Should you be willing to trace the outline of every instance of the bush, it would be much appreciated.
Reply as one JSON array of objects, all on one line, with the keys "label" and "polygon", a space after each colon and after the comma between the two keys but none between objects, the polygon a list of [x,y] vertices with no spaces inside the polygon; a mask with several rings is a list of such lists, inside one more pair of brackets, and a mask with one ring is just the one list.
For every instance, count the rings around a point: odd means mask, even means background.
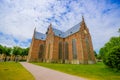
[{"label": "bush", "polygon": [[103,62],[108,66],[112,68],[114,68],[118,70],[120,70],[120,46],[117,46],[113,48],[109,51],[107,57],[106,55],[106,59],[105,57]]}]

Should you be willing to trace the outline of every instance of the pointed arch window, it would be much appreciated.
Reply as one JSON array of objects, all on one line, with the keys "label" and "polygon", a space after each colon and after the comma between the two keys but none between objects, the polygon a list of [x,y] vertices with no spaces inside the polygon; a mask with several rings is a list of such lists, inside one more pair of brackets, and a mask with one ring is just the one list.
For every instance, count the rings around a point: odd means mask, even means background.
[{"label": "pointed arch window", "polygon": [[89,41],[88,38],[85,38],[86,45],[88,56],[88,60],[91,60],[90,49]]},{"label": "pointed arch window", "polygon": [[61,59],[62,59],[62,42],[59,42],[59,51],[58,58]]},{"label": "pointed arch window", "polygon": [[50,42],[48,45],[48,53],[47,57],[49,60],[50,56]]},{"label": "pointed arch window", "polygon": [[72,47],[73,59],[77,59],[77,54],[76,43],[76,39],[72,39]]},{"label": "pointed arch window", "polygon": [[68,42],[65,42],[65,58],[67,61],[69,56],[68,47]]},{"label": "pointed arch window", "polygon": [[39,59],[42,59],[44,54],[44,45],[42,43],[39,48],[39,54],[38,55]]}]

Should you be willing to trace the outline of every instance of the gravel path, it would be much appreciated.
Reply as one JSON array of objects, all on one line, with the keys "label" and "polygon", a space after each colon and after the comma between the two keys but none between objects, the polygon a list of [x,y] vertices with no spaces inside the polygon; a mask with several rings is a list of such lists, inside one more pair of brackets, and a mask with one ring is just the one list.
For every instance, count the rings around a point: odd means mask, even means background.
[{"label": "gravel path", "polygon": [[30,63],[24,62],[20,62],[28,71],[32,73],[32,74],[35,78],[37,80],[84,80],[86,79],[75,76],[64,73],[57,71],[53,70],[43,67],[35,65]]}]

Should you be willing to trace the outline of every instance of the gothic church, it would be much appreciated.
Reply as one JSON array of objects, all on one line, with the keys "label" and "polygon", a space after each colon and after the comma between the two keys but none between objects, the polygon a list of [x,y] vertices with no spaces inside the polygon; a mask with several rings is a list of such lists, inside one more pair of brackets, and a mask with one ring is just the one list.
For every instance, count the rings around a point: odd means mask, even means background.
[{"label": "gothic church", "polygon": [[91,37],[88,29],[86,25],[83,17],[82,16],[82,21],[65,32],[59,30],[54,28],[52,25],[53,24],[50,24],[46,33],[46,34],[41,33],[36,31],[36,28],[34,31],[30,48],[27,61],[30,62],[35,61],[33,62],[37,62],[60,63],[77,64],[94,64],[96,62],[95,59],[93,48]]}]

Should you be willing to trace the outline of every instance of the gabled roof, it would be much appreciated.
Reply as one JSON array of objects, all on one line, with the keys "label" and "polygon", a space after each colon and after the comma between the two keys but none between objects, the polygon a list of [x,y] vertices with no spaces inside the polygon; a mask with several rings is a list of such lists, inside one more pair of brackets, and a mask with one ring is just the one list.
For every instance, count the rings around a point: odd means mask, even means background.
[{"label": "gabled roof", "polygon": [[69,29],[65,32],[64,33],[64,37],[68,37],[68,36],[73,34],[79,31],[80,29],[80,23],[78,23],[78,24]]},{"label": "gabled roof", "polygon": [[45,34],[35,31],[34,36],[35,39],[45,40],[46,38],[46,34]]},{"label": "gabled roof", "polygon": [[80,23],[78,23],[78,24],[69,29],[65,32],[63,32],[57,29],[53,28],[53,31],[55,35],[63,38],[67,37],[79,31],[80,27]]},{"label": "gabled roof", "polygon": [[53,28],[52,28],[55,35],[63,38],[64,36],[64,32],[61,31],[57,29]]},{"label": "gabled roof", "polygon": [[[52,29],[55,35],[60,37],[63,38],[67,37],[79,31],[80,29],[80,24],[82,23],[78,23],[78,24],[69,29],[65,32],[63,32],[59,30],[52,27]],[[46,38],[46,34],[45,34],[35,31],[35,39],[45,40]]]}]

